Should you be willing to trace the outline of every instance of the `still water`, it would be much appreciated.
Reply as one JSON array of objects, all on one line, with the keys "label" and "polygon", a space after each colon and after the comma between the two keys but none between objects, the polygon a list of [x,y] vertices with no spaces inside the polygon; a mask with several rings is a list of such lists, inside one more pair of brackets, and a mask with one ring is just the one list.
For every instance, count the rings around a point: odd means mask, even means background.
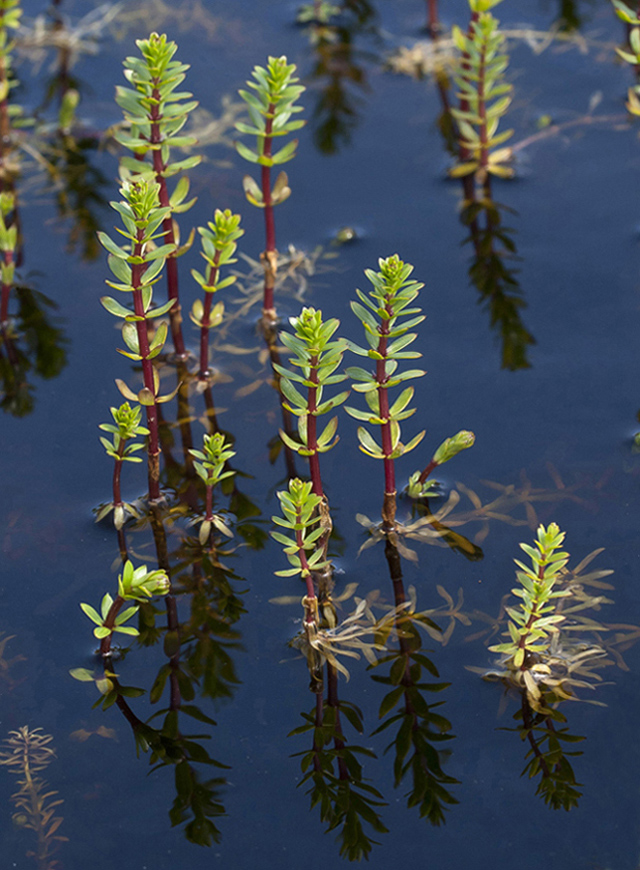
[{"label": "still water", "polygon": [[[22,239],[21,294],[27,362],[19,397],[7,381],[2,419],[2,547],[0,613],[0,740],[25,725],[51,737],[56,754],[39,773],[57,793],[58,851],[35,859],[37,836],[15,806],[16,777],[0,766],[1,868],[243,868],[337,867],[342,826],[326,833],[319,806],[310,809],[297,754],[312,749],[311,732],[288,736],[316,706],[305,661],[287,643],[300,629],[300,580],[273,576],[287,565],[280,546],[267,536],[288,471],[276,437],[282,419],[249,276],[223,292],[229,319],[215,338],[213,401],[218,425],[234,442],[235,490],[218,498],[236,531],[227,556],[202,561],[183,521],[203,494],[183,486],[184,450],[212,424],[202,395],[190,390],[190,405],[164,405],[164,485],[185,507],[166,520],[183,645],[173,671],[182,674],[178,737],[163,720],[170,700],[156,678],[166,672],[164,607],[156,605],[156,622],[113,663],[122,685],[145,689],[123,707],[91,708],[100,695],[93,683],[72,680],[71,668],[101,673],[90,624],[78,606],[114,592],[120,563],[117,537],[108,520],[95,524],[93,508],[110,500],[112,464],[100,445],[98,427],[121,400],[113,380],[140,378],[118,353],[114,321],[99,304],[108,270],[94,231],[117,223],[106,202],[117,197],[117,146],[107,132],[122,116],[112,97],[135,41],[156,28],[178,43],[177,57],[191,65],[187,83],[201,107],[195,118],[205,160],[190,174],[198,202],[181,220],[184,237],[220,207],[242,212],[245,231],[238,250],[255,263],[263,246],[262,215],[244,200],[241,181],[248,168],[232,147],[239,88],[266,56],[287,54],[307,88],[297,158],[287,166],[292,195],[276,212],[278,247],[307,253],[276,301],[284,323],[306,303],[341,321],[340,334],[360,343],[362,327],[349,307],[356,287],[367,289],[363,271],[394,252],[414,265],[425,319],[415,344],[428,375],[415,382],[417,414],[402,425],[407,438],[426,428],[425,453],[397,461],[401,486],[445,438],[463,428],[474,431],[477,443],[442,469],[443,505],[453,489],[462,497],[448,519],[466,543],[455,548],[408,541],[420,561],[403,561],[405,586],[450,637],[422,637],[445,690],[427,698],[451,724],[448,741],[436,744],[451,801],[437,827],[407,803],[411,776],[394,788],[392,729],[373,736],[386,687],[373,679],[365,659],[346,659],[350,680],[339,677],[339,698],[362,711],[363,735],[343,720],[347,743],[361,745],[364,782],[376,789],[381,830],[371,835],[370,867],[427,862],[436,867],[521,868],[634,870],[640,864],[639,648],[633,642],[640,623],[638,456],[631,450],[640,406],[638,196],[640,142],[624,107],[633,72],[614,52],[626,34],[608,2],[505,1],[494,11],[507,32],[513,100],[505,125],[514,129],[516,178],[493,183],[499,226],[490,257],[480,257],[461,218],[462,186],[446,176],[453,161],[441,134],[442,94],[430,70],[422,0],[345,2],[331,43],[296,22],[297,4],[261,0],[97,3],[75,0],[48,11],[74,33],[63,76],[55,49],[19,48],[15,100],[41,119],[41,141],[55,141],[56,93],[72,84],[82,95],[72,139],[42,162],[38,138],[28,138],[18,185]],[[569,733],[585,737],[571,762],[581,797],[569,812],[552,809],[535,793],[538,779],[520,778],[529,746],[514,729],[519,700],[467,668],[487,669],[496,658],[486,648],[504,597],[512,588],[519,541],[531,541],[538,522],[560,524],[573,564],[603,546],[593,568],[614,570],[598,619],[613,642],[601,684],[562,706]],[[335,598],[347,591],[393,601],[383,543],[357,553],[368,537],[356,514],[379,520],[382,468],[358,450],[355,421],[340,413],[339,445],[322,460],[334,524]],[[151,724],[191,760],[153,770],[132,736],[159,709]],[[130,558],[154,567],[154,542],[148,526],[126,528]],[[442,41],[454,23],[466,26],[469,6],[462,0],[441,0]],[[195,248],[180,262],[186,310],[199,293],[188,272],[199,265]],[[144,466],[130,466],[124,478],[126,500],[145,493]],[[45,4],[24,2],[26,25],[44,15]],[[185,317],[187,345],[196,354],[199,334]],[[165,365],[162,384],[175,384],[175,370]],[[408,61],[427,54],[422,76]],[[412,506],[402,498],[398,518],[408,519]],[[355,608],[353,596],[342,603],[342,619]]]}]

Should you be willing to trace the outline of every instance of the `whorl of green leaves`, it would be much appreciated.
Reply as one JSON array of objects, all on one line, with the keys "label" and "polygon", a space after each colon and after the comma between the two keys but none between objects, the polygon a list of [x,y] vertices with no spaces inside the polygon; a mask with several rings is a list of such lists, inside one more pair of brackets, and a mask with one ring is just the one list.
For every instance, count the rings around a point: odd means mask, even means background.
[{"label": "whorl of green leaves", "polygon": [[132,407],[125,401],[119,408],[111,407],[110,409],[115,425],[108,423],[100,424],[99,428],[114,435],[112,442],[103,436],[99,438],[109,456],[116,460],[138,463],[142,462],[142,458],[132,455],[144,447],[141,443],[127,445],[121,450],[122,445],[139,435],[149,435],[149,430],[145,427],[140,425],[142,409],[139,405]]},{"label": "whorl of green leaves", "polygon": [[[144,317],[125,307],[110,296],[101,297],[101,304],[113,315],[125,321],[122,331],[123,338],[129,350],[119,350],[124,355],[138,362],[141,358],[135,321],[160,317],[167,313],[173,304],[173,299],[159,307],[152,307],[152,285],[158,280],[167,256],[173,249],[171,245],[153,246],[153,240],[163,236],[162,231],[157,232],[170,209],[158,206],[158,184],[145,178],[135,177],[129,182],[125,182],[121,188],[122,200],[110,204],[121,216],[125,228],[117,231],[129,241],[124,247],[119,245],[103,232],[98,233],[99,240],[109,254],[108,264],[118,282],[106,281],[109,286],[127,294],[140,290],[142,294]],[[149,359],[157,356],[163,348],[167,333],[167,323],[161,323],[150,343]],[[141,267],[137,287],[133,283],[132,266]]]},{"label": "whorl of green leaves", "polygon": [[[295,355],[288,359],[294,369],[288,369],[276,364],[275,368],[281,376],[280,387],[285,399],[284,405],[298,418],[299,443],[290,438],[284,431],[280,430],[280,437],[287,446],[304,456],[327,452],[337,443],[336,433],[338,422],[337,416],[332,418],[317,438],[315,445],[310,445],[308,438],[308,418],[325,414],[345,401],[349,391],[344,391],[329,399],[322,401],[324,387],[345,381],[346,374],[334,374],[341,363],[346,344],[343,339],[331,340],[340,323],[335,317],[323,323],[321,311],[305,307],[299,316],[289,318],[295,334],[280,332],[280,339],[283,345]],[[307,396],[302,395],[293,383],[307,388]],[[314,408],[310,409],[309,391],[313,391]]]},{"label": "whorl of green leaves", "polygon": [[[192,93],[175,91],[185,78],[189,65],[172,60],[177,48],[176,42],[166,40],[166,35],[153,32],[148,39],[135,41],[143,57],[127,57],[124,62],[124,76],[133,87],[129,88],[120,86],[116,87],[116,102],[123,110],[125,120],[130,123],[130,132],[121,131],[116,134],[117,141],[137,154],[146,155],[156,150],[160,150],[164,168],[161,174],[167,178],[197,165],[201,161],[201,156],[192,156],[170,164],[170,148],[190,146],[196,143],[195,136],[180,135],[191,111],[199,104],[191,99]],[[185,178],[176,189],[172,204],[172,211],[179,212],[185,211],[196,201],[184,202],[188,189],[188,183]],[[134,173],[153,170],[133,158],[123,158],[121,164]]]},{"label": "whorl of green leaves", "polygon": [[[473,446],[475,442],[475,434],[467,430],[461,430],[455,435],[445,439],[437,449],[432,458],[431,465],[435,468],[451,460],[460,452]],[[432,490],[437,486],[437,482],[430,478],[421,481],[421,472],[417,471],[409,477],[407,491],[410,497],[416,498],[432,494]]]},{"label": "whorl of green leaves", "polygon": [[520,586],[512,589],[513,594],[521,599],[519,606],[505,608],[511,618],[508,623],[508,629],[511,641],[493,646],[489,650],[511,657],[509,664],[514,670],[527,668],[527,664],[532,656],[537,658],[549,649],[551,633],[557,631],[556,625],[566,618],[556,611],[556,599],[570,595],[568,590],[553,590],[555,585],[568,561],[569,553],[560,551],[565,535],[554,522],[547,527],[539,526],[534,548],[521,542],[520,546],[531,560],[531,568],[518,560],[514,560],[519,569],[516,573]]},{"label": "whorl of green leaves", "polygon": [[[198,231],[201,237],[201,254],[208,266],[208,273],[206,277],[195,269],[190,270],[194,279],[206,293],[214,293],[236,282],[235,274],[220,280],[220,270],[222,266],[231,264],[237,261],[233,256],[237,247],[236,240],[245,233],[240,227],[241,216],[233,213],[228,209],[224,211],[216,209],[213,222],[208,222],[207,227],[199,227]],[[199,327],[203,326],[202,319],[204,311],[202,300],[195,300],[190,315],[192,321]],[[208,325],[217,325],[222,318],[224,307],[222,303],[218,303],[211,312]]]},{"label": "whorl of green leaves", "polygon": [[500,120],[506,113],[511,102],[512,86],[503,80],[509,58],[504,52],[504,38],[498,28],[498,21],[487,11],[481,11],[496,4],[487,0],[471,0],[471,9],[479,13],[477,19],[470,22],[468,34],[458,27],[453,27],[453,39],[462,56],[459,60],[455,81],[460,90],[459,97],[466,105],[462,108],[451,108],[461,135],[460,144],[465,156],[461,162],[449,171],[452,176],[459,177],[479,172],[488,173],[502,177],[512,177],[513,169],[505,164],[511,157],[511,148],[496,148],[513,136],[513,129],[497,133]]},{"label": "whorl of green leaves", "polygon": [[[132,600],[138,602],[144,602],[156,595],[166,595],[170,589],[170,581],[165,571],[159,570],[148,571],[144,565],[135,569],[128,559],[124,565],[122,574],[118,579],[118,596],[121,602]],[[135,627],[123,625],[137,613],[139,608],[137,604],[117,614],[111,627],[105,624],[114,604],[114,600],[108,592],[102,599],[99,613],[91,606],[85,603],[79,604],[82,610],[96,626],[93,631],[95,638],[102,639],[115,632],[136,636],[140,633]]]},{"label": "whorl of green leaves", "polygon": [[[246,82],[251,91],[240,90],[239,94],[246,103],[251,123],[236,122],[238,132],[256,136],[256,149],[252,150],[241,142],[236,143],[238,153],[249,162],[269,167],[287,162],[295,156],[298,139],[292,140],[274,153],[270,153],[272,137],[280,137],[301,128],[306,123],[302,120],[290,120],[292,114],[302,111],[302,107],[294,104],[305,88],[297,84],[299,80],[294,74],[296,70],[295,64],[288,64],[285,56],[277,58],[269,56],[267,67],[256,66],[252,73],[254,81]],[[259,207],[264,207],[262,188],[248,175],[243,182],[247,200]],[[290,194],[286,173],[281,172],[271,192],[271,205],[283,202]]]},{"label": "whorl of green leaves", "polygon": [[368,296],[357,288],[356,293],[361,302],[351,301],[352,310],[362,322],[369,347],[364,348],[347,341],[349,349],[358,355],[383,362],[383,376],[378,377],[378,363],[375,371],[361,367],[349,367],[346,374],[354,380],[353,389],[364,394],[369,410],[365,411],[348,406],[344,409],[357,420],[380,426],[391,423],[392,453],[387,457],[365,427],[358,427],[359,448],[368,455],[379,459],[396,458],[414,449],[426,434],[422,431],[406,445],[401,442],[400,421],[410,417],[416,410],[408,407],[414,392],[414,387],[406,387],[390,407],[388,417],[381,417],[379,391],[389,389],[411,379],[423,376],[425,372],[419,369],[412,369],[402,372],[398,371],[399,360],[420,358],[421,353],[405,350],[416,339],[417,334],[408,331],[425,320],[420,308],[410,307],[424,285],[410,278],[414,267],[402,261],[397,255],[379,261],[380,271],[366,270],[365,274],[373,286]]},{"label": "whorl of green leaves", "polygon": [[[619,0],[612,0],[617,15],[631,27],[628,40],[629,44],[628,50],[616,48],[618,55],[627,62],[636,67],[640,64],[640,13]],[[628,89],[628,100],[626,105],[629,112],[634,115],[640,116],[640,84]]]},{"label": "whorl of green leaves", "polygon": [[227,442],[223,434],[217,433],[212,435],[204,434],[202,450],[190,449],[189,453],[199,461],[193,462],[197,473],[207,486],[214,486],[223,480],[232,476],[235,472],[231,470],[224,472],[224,466],[229,459],[236,455]]},{"label": "whorl of green leaves", "polygon": [[321,498],[313,493],[311,482],[305,482],[295,478],[289,481],[289,490],[277,493],[283,516],[273,516],[272,521],[278,526],[293,532],[293,538],[276,531],[271,532],[272,537],[284,547],[284,551],[292,568],[274,572],[278,576],[288,577],[299,574],[304,578],[310,575],[311,571],[325,568],[329,563],[323,560],[323,549],[317,546],[325,531],[320,524],[320,514],[319,507]]}]

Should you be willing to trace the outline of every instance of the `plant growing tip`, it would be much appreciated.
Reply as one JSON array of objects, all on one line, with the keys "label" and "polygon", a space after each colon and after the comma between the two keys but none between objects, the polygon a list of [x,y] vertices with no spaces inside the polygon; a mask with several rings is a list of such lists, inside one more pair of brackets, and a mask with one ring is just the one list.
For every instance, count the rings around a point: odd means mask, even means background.
[{"label": "plant growing tip", "polygon": [[[153,31],[147,39],[135,41],[143,57],[128,57],[124,62],[124,75],[131,87],[116,87],[116,101],[123,111],[129,130],[118,130],[115,137],[119,143],[132,151],[136,157],[121,157],[121,168],[135,175],[154,179],[158,185],[159,203],[165,210],[162,219],[162,236],[166,247],[168,295],[173,304],[169,310],[174,348],[178,357],[185,358],[186,354],[181,327],[177,262],[176,258],[189,250],[193,237],[193,231],[186,244],[180,246],[174,228],[173,215],[187,211],[195,202],[195,198],[188,200],[189,182],[185,176],[181,176],[172,194],[168,191],[167,180],[200,164],[201,156],[192,156],[171,162],[171,149],[195,145],[195,137],[184,134],[183,129],[191,112],[198,106],[197,101],[190,100],[191,93],[176,91],[183,81],[189,66],[173,59],[178,45]],[[150,158],[150,163],[140,158]]]},{"label": "plant growing tip", "polygon": [[206,277],[195,269],[190,270],[193,278],[201,287],[204,292],[204,302],[196,299],[190,313],[191,320],[200,328],[200,363],[198,377],[206,381],[209,370],[209,330],[221,323],[224,312],[224,304],[220,302],[213,306],[213,295],[218,291],[233,284],[237,277],[232,275],[220,280],[220,270],[222,266],[237,262],[233,255],[237,247],[236,240],[244,234],[244,230],[240,228],[240,215],[231,213],[228,209],[224,211],[216,209],[213,222],[209,222],[206,228],[198,227],[202,247],[201,254],[208,266]]},{"label": "plant growing tip", "polygon": [[244,176],[243,186],[247,200],[253,205],[264,209],[266,243],[262,258],[265,274],[263,305],[263,314],[267,321],[275,321],[273,292],[277,268],[277,255],[273,207],[285,201],[291,193],[286,172],[281,171],[272,187],[271,168],[294,159],[298,141],[294,138],[274,153],[274,138],[284,136],[304,126],[304,120],[291,120],[292,115],[303,110],[295,103],[305,88],[298,84],[295,64],[288,64],[285,56],[277,58],[269,56],[267,67],[256,66],[253,71],[253,81],[247,81],[250,90],[240,90],[239,94],[247,105],[250,123],[237,122],[235,126],[239,133],[256,136],[255,150],[250,148],[240,141],[236,142],[237,151],[247,161],[261,166],[260,185],[250,176]]}]

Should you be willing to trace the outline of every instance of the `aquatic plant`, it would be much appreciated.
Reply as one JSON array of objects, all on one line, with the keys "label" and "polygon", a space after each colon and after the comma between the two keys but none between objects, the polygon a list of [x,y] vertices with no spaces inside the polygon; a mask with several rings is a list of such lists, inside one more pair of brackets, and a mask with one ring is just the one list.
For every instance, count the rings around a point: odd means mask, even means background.
[{"label": "aquatic plant", "polygon": [[529,670],[549,649],[551,635],[565,618],[564,614],[556,612],[557,599],[564,598],[571,594],[569,590],[554,588],[568,562],[569,554],[561,550],[565,535],[554,522],[547,527],[539,526],[534,548],[521,542],[520,547],[531,559],[531,568],[518,560],[514,560],[520,570],[515,573],[521,586],[512,589],[512,593],[521,599],[519,606],[506,608],[511,619],[507,623],[511,641],[490,647],[491,651],[507,655],[506,665],[513,671],[522,671],[525,685],[534,698],[538,691],[535,681]]},{"label": "aquatic plant", "polygon": [[[616,48],[617,54],[628,63],[634,66],[636,73],[640,67],[640,9],[635,9],[620,0],[611,0],[618,16],[628,25],[628,44],[624,49]],[[635,116],[640,116],[640,82],[628,88],[628,97],[626,106],[629,113]]]},{"label": "aquatic plant", "polygon": [[[99,614],[90,604],[80,603],[81,609],[96,626],[93,631],[95,637],[101,641],[100,650],[102,656],[110,655],[112,634],[119,633],[136,637],[139,633],[137,628],[124,624],[137,613],[140,604],[157,595],[167,595],[170,590],[170,581],[165,571],[160,569],[149,571],[144,565],[134,569],[133,565],[128,559],[124,564],[122,572],[118,577],[118,592],[115,599],[108,593],[103,596]],[[129,601],[135,601],[136,604],[120,612],[124,604]]]},{"label": "aquatic plant", "polygon": [[506,165],[512,156],[509,147],[496,148],[513,136],[513,130],[498,132],[498,125],[510,106],[512,86],[505,81],[504,74],[509,58],[504,52],[504,38],[499,30],[497,21],[488,10],[502,0],[469,0],[472,17],[466,33],[458,27],[453,28],[453,38],[461,54],[455,82],[460,89],[460,107],[451,109],[460,133],[460,160],[449,172],[453,177],[474,176],[479,184],[487,186],[491,175],[507,178],[513,175],[513,168]]},{"label": "aquatic plant", "polygon": [[271,180],[271,167],[287,163],[294,158],[298,140],[292,140],[273,153],[273,138],[283,136],[300,128],[306,123],[302,120],[290,120],[292,115],[304,110],[295,103],[305,88],[297,83],[295,64],[288,64],[285,56],[277,58],[269,56],[267,67],[255,66],[252,74],[255,81],[247,81],[247,85],[252,91],[240,90],[239,94],[247,105],[251,123],[235,122],[236,129],[242,133],[256,136],[256,146],[255,151],[238,141],[236,145],[239,154],[248,161],[261,166],[261,184],[248,175],[243,178],[243,185],[248,202],[264,210],[266,245],[261,257],[265,274],[263,304],[263,315],[267,323],[276,320],[273,292],[278,265],[273,207],[287,200],[291,193],[286,172],[280,171],[272,187]]},{"label": "aquatic plant", "polygon": [[142,409],[139,405],[131,407],[127,401],[118,408],[110,408],[114,424],[107,423],[98,425],[100,429],[112,434],[112,441],[101,435],[100,440],[108,456],[114,459],[113,490],[113,502],[101,508],[96,517],[97,523],[114,510],[114,525],[116,529],[121,529],[128,515],[138,517],[139,513],[133,505],[122,501],[121,492],[121,474],[123,462],[141,463],[143,458],[133,455],[138,451],[144,448],[144,444],[140,443],[127,444],[139,435],[149,435],[149,429],[140,425]]},{"label": "aquatic plant", "polygon": [[45,780],[37,774],[49,765],[56,755],[51,743],[53,736],[43,733],[41,728],[30,729],[26,725],[15,731],[11,731],[0,751],[0,765],[4,765],[13,773],[19,777],[17,781],[18,790],[10,797],[16,808],[12,821],[18,827],[33,831],[37,838],[36,850],[27,852],[27,856],[35,859],[40,870],[53,870],[61,865],[53,857],[63,842],[67,842],[68,838],[58,833],[64,817],[56,814],[64,801],[60,798],[53,800],[59,792],[50,789]]},{"label": "aquatic plant", "polygon": [[[354,381],[352,390],[363,393],[370,410],[366,411],[345,405],[346,412],[360,422],[381,426],[381,444],[377,442],[365,427],[360,426],[357,431],[360,449],[373,458],[383,460],[385,483],[382,514],[383,530],[390,532],[396,528],[396,491],[395,460],[417,447],[425,435],[424,429],[406,444],[402,444],[400,422],[413,415],[416,409],[408,407],[414,395],[414,387],[405,387],[393,404],[389,398],[389,389],[426,373],[421,369],[398,370],[400,360],[420,358],[421,353],[405,349],[417,339],[417,334],[408,331],[425,319],[420,308],[410,307],[424,285],[412,279],[413,266],[402,261],[397,254],[379,261],[380,271],[364,270],[373,287],[368,296],[360,290],[355,290],[360,301],[352,301],[351,308],[364,326],[368,349],[347,341],[348,348],[356,354],[376,361],[375,372],[359,367],[348,367],[346,372]],[[425,469],[412,475],[410,479],[410,492],[413,496],[426,494],[432,485],[426,481],[433,469],[474,443],[474,434],[463,430],[454,437],[445,440]]]},{"label": "aquatic plant", "polygon": [[384,464],[384,500],[382,515],[385,528],[391,530],[395,527],[396,498],[395,459],[415,449],[425,436],[424,430],[406,444],[401,443],[400,422],[413,415],[416,409],[408,407],[414,395],[414,387],[404,388],[394,403],[390,405],[389,390],[407,380],[423,376],[425,372],[420,369],[412,369],[402,372],[398,371],[399,360],[419,358],[420,353],[404,349],[417,338],[417,334],[408,331],[425,319],[420,308],[409,308],[424,285],[410,278],[414,267],[402,261],[397,255],[378,260],[380,271],[365,270],[365,275],[374,287],[368,296],[356,289],[360,302],[352,301],[351,308],[363,325],[369,348],[364,348],[349,340],[348,347],[355,354],[375,360],[375,371],[353,366],[345,370],[353,382],[352,390],[363,393],[370,410],[365,411],[345,405],[347,413],[359,421],[381,426],[381,444],[377,443],[365,426],[358,427],[357,434],[361,450],[373,458],[382,460]]},{"label": "aquatic plant", "polygon": [[[170,309],[171,329],[175,352],[178,357],[185,358],[186,352],[181,329],[181,314],[177,260],[191,245],[195,230],[192,231],[186,243],[181,245],[173,216],[187,211],[194,204],[195,199],[187,200],[189,189],[189,177],[182,175],[173,191],[170,195],[166,181],[198,165],[202,159],[198,154],[172,161],[172,149],[195,145],[195,138],[182,132],[190,113],[199,103],[190,99],[192,94],[176,90],[185,79],[189,66],[173,59],[177,48],[176,43],[167,39],[166,35],[152,32],[148,39],[135,41],[143,57],[128,57],[124,62],[125,76],[132,88],[117,86],[116,101],[121,108],[131,129],[116,132],[115,137],[120,144],[134,152],[134,157],[121,158],[120,164],[131,173],[155,180],[158,187],[159,206],[164,210],[162,218],[163,242],[166,247],[168,299],[173,303]],[[151,164],[144,162],[150,156]]]},{"label": "aquatic plant", "polygon": [[158,232],[170,210],[159,205],[158,197],[160,186],[156,183],[138,175],[121,186],[122,201],[110,204],[121,216],[125,229],[117,231],[128,240],[127,246],[120,246],[104,232],[99,232],[99,239],[109,255],[108,265],[118,282],[105,281],[110,287],[132,295],[133,311],[127,308],[110,296],[101,297],[101,304],[114,316],[123,320],[122,334],[127,350],[118,349],[123,355],[142,364],[144,387],[136,394],[121,380],[116,381],[121,394],[130,401],[138,402],[145,407],[149,433],[148,456],[149,499],[154,500],[160,499],[159,476],[159,459],[160,451],[157,404],[172,400],[178,389],[167,395],[158,395],[159,379],[151,361],[162,352],[168,331],[166,323],[162,321],[155,330],[151,329],[152,321],[166,314],[175,303],[174,298],[158,308],[153,308],[153,286],[161,272],[166,258],[173,249],[171,244],[155,246],[154,239],[165,236],[164,228]]},{"label": "aquatic plant", "polygon": [[[280,389],[284,397],[286,407],[298,420],[298,438],[297,442],[280,429],[280,436],[286,446],[299,454],[308,458],[313,492],[322,499],[326,499],[320,472],[319,455],[332,449],[338,441],[337,430],[338,418],[334,415],[318,435],[317,418],[329,412],[346,400],[349,394],[346,390],[322,401],[325,387],[345,381],[346,375],[336,372],[342,361],[346,343],[343,339],[331,340],[339,326],[339,321],[334,318],[323,322],[322,312],[304,306],[299,316],[290,318],[290,323],[294,330],[294,335],[281,330],[280,341],[294,355],[288,359],[293,369],[274,364],[274,368],[280,375]],[[300,392],[299,387],[307,388],[305,394]]]},{"label": "aquatic plant", "polygon": [[288,491],[277,492],[283,516],[273,516],[272,521],[278,526],[293,532],[292,537],[277,531],[271,531],[272,538],[283,545],[288,561],[294,567],[274,572],[278,576],[287,577],[300,575],[306,584],[306,595],[302,601],[305,612],[304,628],[312,640],[318,628],[318,601],[313,582],[312,571],[319,571],[328,566],[321,541],[326,531],[326,522],[320,509],[322,498],[312,491],[312,483],[302,481],[297,478],[289,481]]},{"label": "aquatic plant", "polygon": [[236,240],[244,234],[244,230],[240,228],[240,215],[231,213],[228,209],[223,211],[216,209],[213,222],[208,222],[207,227],[199,227],[198,231],[201,237],[201,254],[208,266],[206,277],[193,268],[191,272],[194,279],[201,287],[204,292],[204,302],[197,300],[193,303],[190,316],[194,324],[200,328],[200,361],[198,375],[200,379],[206,381],[209,371],[209,330],[221,322],[224,312],[224,302],[219,302],[212,308],[213,297],[216,292],[236,282],[236,276],[232,275],[219,279],[221,267],[237,262],[233,257],[237,246]]},{"label": "aquatic plant", "polygon": [[220,516],[213,513],[213,488],[222,481],[231,477],[236,473],[232,470],[223,471],[230,458],[236,455],[235,451],[231,450],[222,433],[216,433],[212,435],[204,434],[202,450],[191,449],[190,454],[198,460],[194,464],[195,470],[204,483],[206,490],[206,505],[205,514],[200,524],[199,537],[200,544],[204,546],[209,539],[213,526],[227,536],[231,536],[231,532]]}]

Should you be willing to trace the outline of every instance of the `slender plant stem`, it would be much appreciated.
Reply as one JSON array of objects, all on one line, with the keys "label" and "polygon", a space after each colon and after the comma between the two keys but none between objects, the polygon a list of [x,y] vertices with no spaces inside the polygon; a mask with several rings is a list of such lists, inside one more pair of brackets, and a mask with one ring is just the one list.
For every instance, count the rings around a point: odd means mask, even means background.
[{"label": "slender plant stem", "polygon": [[433,36],[439,31],[438,4],[437,0],[427,0],[427,30],[430,35]]},{"label": "slender plant stem", "polygon": [[431,459],[429,463],[422,472],[418,480],[419,484],[424,484],[427,479],[436,467],[438,467],[438,463]]},{"label": "slender plant stem", "polygon": [[[145,405],[147,424],[149,431],[148,464],[149,499],[153,501],[160,498],[159,477],[159,460],[160,450],[157,405],[155,399],[155,388],[152,362],[151,362],[146,318],[142,296],[141,286],[144,264],[132,264],[132,280],[134,307],[135,314],[142,318],[136,321],[137,334],[142,365],[144,385],[153,397],[153,402]],[[142,252],[142,244],[143,230],[138,230],[138,241],[134,246],[134,255],[140,257]]]},{"label": "slender plant stem", "polygon": [[[384,526],[388,532],[395,527],[396,499],[395,465],[392,455],[393,450],[389,409],[388,391],[386,384],[388,378],[386,373],[387,347],[389,331],[389,318],[383,318],[379,330],[380,336],[377,350],[382,358],[376,361],[376,379],[378,384],[379,416],[384,421],[381,427],[382,448],[384,465],[385,485],[384,500],[382,514]],[[390,318],[392,313],[388,304],[386,309]]]},{"label": "slender plant stem", "polygon": [[[175,254],[170,254],[166,260],[168,298],[175,300],[170,310],[170,321],[175,353],[180,360],[187,357],[181,326],[182,322],[181,309],[179,298],[179,285],[177,261]],[[157,182],[160,186],[159,193],[159,200],[161,207],[171,208],[164,172],[167,166],[163,161],[160,146],[153,149],[153,166]],[[151,125],[151,141],[153,145],[159,146],[161,142],[159,121],[161,120],[158,105],[154,104],[151,109],[150,117]],[[164,243],[176,246],[176,241],[174,231],[172,215],[170,211],[162,224],[164,232]],[[153,92],[154,100],[160,101],[160,91],[154,87]]]},{"label": "slender plant stem", "polygon": [[111,651],[111,643],[115,624],[115,620],[125,601],[119,594],[113,601],[105,619],[103,625],[110,630],[110,633],[101,639],[100,648],[100,655],[104,657],[110,655]]},{"label": "slender plant stem", "polygon": [[323,499],[324,494],[320,471],[319,456],[317,441],[317,418],[314,413],[317,408],[318,370],[318,356],[312,356],[310,363],[310,373],[309,380],[315,385],[308,387],[307,419],[307,442],[309,450],[314,451],[309,457],[310,474],[312,482],[312,491]]},{"label": "slender plant stem", "polygon": [[[275,320],[274,290],[277,267],[277,257],[275,227],[271,189],[271,167],[263,165],[261,169],[261,178],[262,194],[264,206],[266,247],[262,257],[265,275],[263,302],[263,313],[268,320]],[[272,151],[272,138],[273,117],[276,106],[270,102],[265,123],[265,130],[263,154],[266,158],[271,157]]]},{"label": "slender plant stem", "polygon": [[[209,373],[208,355],[209,351],[209,342],[210,316],[214,292],[205,292],[204,297],[202,323],[200,334],[200,365],[198,374],[199,380],[206,380]],[[213,264],[209,269],[207,280],[207,284],[210,286],[214,285],[217,278],[219,268],[220,250],[216,250],[214,257]]]},{"label": "slender plant stem", "polygon": [[121,439],[118,451],[119,458],[115,460],[114,464],[113,483],[113,500],[114,508],[123,505],[121,494],[121,473],[123,462],[122,458],[126,445],[126,439]]}]

